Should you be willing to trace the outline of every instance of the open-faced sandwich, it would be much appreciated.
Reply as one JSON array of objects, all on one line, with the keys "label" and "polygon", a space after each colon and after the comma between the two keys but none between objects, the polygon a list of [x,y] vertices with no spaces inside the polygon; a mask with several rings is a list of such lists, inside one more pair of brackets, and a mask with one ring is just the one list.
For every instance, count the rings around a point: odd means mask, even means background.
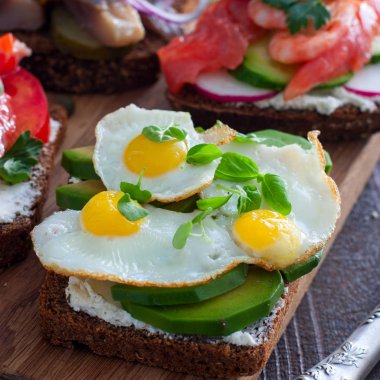
[{"label": "open-faced sandwich", "polygon": [[143,109],[130,105],[104,117],[96,126],[96,146],[64,151],[63,164],[73,179],[57,189],[57,203],[64,210],[49,217],[32,231],[35,253],[48,273],[39,298],[43,334],[54,344],[70,347],[77,342],[86,345],[95,353],[207,377],[233,377],[258,373],[263,368],[278,338],[285,314],[297,290],[297,279],[311,271],[319,263],[321,252],[334,230],[340,211],[340,197],[334,181],[325,173],[332,169],[327,163],[316,131],[309,132],[307,139],[269,130],[247,135],[238,134],[221,122],[205,132],[196,132],[189,113]]},{"label": "open-faced sandwich", "polygon": [[100,92],[107,93],[126,90],[150,84],[158,78],[159,66],[156,51],[165,42],[158,34],[144,25],[138,12],[125,1],[113,0],[65,0],[61,1],[17,0],[0,1],[0,32],[17,32],[17,36],[33,49],[33,55],[24,60],[23,65],[40,79],[46,89],[72,93]]},{"label": "open-faced sandwich", "polygon": [[211,123],[218,118],[244,132],[249,132],[256,128],[273,128],[304,135],[308,129],[319,129],[324,140],[333,140],[365,136],[380,129],[380,0],[345,0],[323,1],[308,0],[300,2],[291,0],[221,0],[209,6],[199,19],[195,29],[185,36],[173,39],[170,44],[159,50],[161,65],[167,81],[169,99],[174,108],[191,112],[196,123],[206,122]]},{"label": "open-faced sandwich", "polygon": [[30,49],[23,43],[14,38],[10,33],[0,38],[0,267],[4,267],[23,258],[31,248],[30,231],[40,219],[43,205],[48,189],[48,178],[52,169],[54,154],[59,143],[63,128],[66,122],[66,111],[58,106],[52,106],[49,114],[48,105],[44,91],[38,79],[26,70],[19,66],[19,61],[26,55],[30,54]]}]

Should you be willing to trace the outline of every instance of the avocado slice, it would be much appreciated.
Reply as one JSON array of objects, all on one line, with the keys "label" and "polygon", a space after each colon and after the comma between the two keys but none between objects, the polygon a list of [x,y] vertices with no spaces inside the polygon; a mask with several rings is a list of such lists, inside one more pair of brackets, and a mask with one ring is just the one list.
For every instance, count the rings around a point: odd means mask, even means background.
[{"label": "avocado slice", "polygon": [[[56,188],[56,204],[62,209],[66,209],[81,210],[90,199],[99,192],[106,190],[106,189],[101,180],[87,180],[77,183],[64,185]],[[156,207],[178,212],[187,213],[194,211],[197,207],[195,202],[200,198],[197,194],[185,199],[177,202],[163,203],[156,201],[150,203]]]},{"label": "avocado slice", "polygon": [[203,301],[220,295],[228,292],[244,283],[246,279],[248,271],[248,264],[241,264],[207,283],[194,286],[180,287],[155,287],[135,286],[120,284],[113,285],[111,289],[114,300],[122,302],[127,301],[142,305],[177,305],[195,303]]},{"label": "avocado slice", "polygon": [[92,159],[94,150],[94,146],[87,146],[65,150],[62,155],[61,165],[71,176],[82,179],[86,180],[91,179],[99,179],[99,177],[96,173],[94,167]]},{"label": "avocado slice", "polygon": [[81,210],[92,197],[98,193],[102,191],[106,190],[103,184],[100,180],[88,180],[77,183],[60,186],[56,188],[56,202],[58,206],[62,209]]},{"label": "avocado slice", "polygon": [[63,6],[59,5],[53,9],[51,19],[51,33],[57,47],[62,51],[70,54],[79,59],[90,60],[99,60],[112,59],[124,56],[130,49],[130,47],[120,48],[112,48],[104,46],[85,29],[80,24],[68,10]]},{"label": "avocado slice", "polygon": [[312,271],[316,267],[318,266],[320,262],[323,255],[323,249],[315,255],[311,257],[306,261],[301,263],[297,263],[292,265],[284,270],[281,270],[281,274],[286,282],[292,282],[305,275]]},{"label": "avocado slice", "polygon": [[127,301],[122,302],[122,306],[135,318],[170,333],[179,334],[196,334],[210,336],[225,336],[237,331],[268,315],[271,311],[283,292],[284,286],[280,271],[269,272],[257,267],[252,266],[249,270],[246,282],[242,285],[227,293],[202,302],[186,305],[164,306],[148,306],[140,305]]}]

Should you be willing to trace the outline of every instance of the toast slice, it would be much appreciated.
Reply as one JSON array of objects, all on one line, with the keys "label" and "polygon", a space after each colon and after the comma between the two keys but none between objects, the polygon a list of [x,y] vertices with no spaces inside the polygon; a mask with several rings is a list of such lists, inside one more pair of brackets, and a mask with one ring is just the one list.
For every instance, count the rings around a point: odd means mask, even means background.
[{"label": "toast slice", "polygon": [[357,107],[350,105],[342,106],[330,115],[323,115],[315,111],[307,110],[303,111],[295,110],[278,111],[273,108],[259,108],[251,103],[241,103],[237,105],[230,103],[222,103],[203,97],[191,86],[187,86],[178,96],[167,92],[168,99],[174,110],[180,110],[190,112],[195,125],[207,126],[213,125],[218,118],[228,125],[234,125],[240,132],[247,133],[260,129],[277,129],[291,134],[306,135],[309,130],[313,129],[321,131],[322,141],[330,141],[347,140],[367,137],[371,134],[380,130],[380,106],[373,112],[367,111],[363,112]]},{"label": "toast slice", "polygon": [[96,92],[103,93],[111,93],[124,91],[154,83],[158,78],[160,70],[156,50],[164,44],[164,39],[154,32],[148,31],[146,37],[135,45],[131,49],[124,57],[105,60],[87,60],[79,59],[58,49],[47,32],[38,31],[29,33],[23,32],[15,33],[16,37],[27,44],[33,51],[33,55],[22,60],[22,65],[39,78],[46,90],[79,94]]},{"label": "toast slice", "polygon": [[59,123],[59,128],[53,131],[51,141],[44,145],[39,158],[39,162],[32,170],[30,182],[34,195],[33,201],[27,208],[23,214],[28,216],[17,215],[13,221],[4,223],[0,223],[0,268],[8,266],[25,258],[32,246],[30,236],[30,232],[41,219],[43,206],[48,192],[48,181],[54,165],[54,156],[61,142],[63,134],[67,121],[66,109],[54,104],[50,109],[50,117]]},{"label": "toast slice", "polygon": [[40,315],[42,331],[45,336],[52,344],[72,348],[77,344],[85,345],[96,354],[109,357],[118,357],[130,362],[135,362],[151,366],[208,378],[236,378],[240,376],[251,376],[258,377],[264,367],[282,332],[289,320],[306,288],[301,286],[305,280],[298,280],[290,284],[280,300],[270,315],[245,329],[258,344],[252,345],[237,345],[229,343],[221,338],[213,338],[156,333],[152,333],[147,330],[130,327],[122,327],[113,325],[105,321],[82,312],[75,312],[67,302],[65,292],[68,282],[68,278],[48,271],[40,293]]}]

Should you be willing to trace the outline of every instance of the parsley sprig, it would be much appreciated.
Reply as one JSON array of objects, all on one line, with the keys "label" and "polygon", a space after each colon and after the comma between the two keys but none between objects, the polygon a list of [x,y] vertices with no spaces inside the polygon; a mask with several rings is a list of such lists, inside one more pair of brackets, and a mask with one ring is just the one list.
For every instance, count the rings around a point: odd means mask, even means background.
[{"label": "parsley sprig", "polygon": [[38,162],[38,158],[42,148],[43,142],[30,136],[30,131],[26,131],[21,134],[11,148],[0,159],[0,178],[10,184],[16,184],[24,181],[30,178],[30,169]]},{"label": "parsley sprig", "polygon": [[316,30],[320,29],[331,17],[330,13],[321,0],[263,0],[263,2],[273,7],[283,10],[287,15],[287,22],[289,30],[292,34],[299,32],[301,29],[306,28],[311,20]]}]

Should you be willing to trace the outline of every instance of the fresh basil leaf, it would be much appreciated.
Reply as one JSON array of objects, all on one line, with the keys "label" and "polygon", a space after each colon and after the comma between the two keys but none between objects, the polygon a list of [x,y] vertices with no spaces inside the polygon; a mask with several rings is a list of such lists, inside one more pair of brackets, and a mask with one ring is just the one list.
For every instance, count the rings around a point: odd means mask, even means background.
[{"label": "fresh basil leaf", "polygon": [[194,128],[197,133],[204,133],[205,131],[205,129],[203,127],[199,126],[198,126]]},{"label": "fresh basil leaf", "polygon": [[217,209],[221,207],[228,202],[232,195],[233,194],[226,196],[219,196],[208,198],[203,199],[199,199],[196,203],[199,210],[205,210],[209,208],[216,209]]},{"label": "fresh basil leaf", "polygon": [[253,160],[249,158],[236,153],[228,152],[223,154],[222,159],[216,170],[215,174],[215,178],[232,182],[246,182],[251,180],[257,177],[258,173],[258,169],[257,165]]},{"label": "fresh basil leaf", "polygon": [[324,149],[325,162],[326,160],[325,168],[325,172],[328,176],[330,174],[333,168],[333,165],[332,160],[330,154],[325,150]]},{"label": "fresh basil leaf", "polygon": [[121,214],[127,219],[130,221],[135,221],[141,219],[145,217],[149,214],[147,210],[142,207],[132,200],[130,195],[127,192],[118,202],[118,209]]},{"label": "fresh basil leaf", "polygon": [[216,159],[222,156],[222,151],[216,145],[212,144],[199,144],[194,146],[188,151],[186,159],[187,163],[198,166],[202,165],[206,165],[210,163]]},{"label": "fresh basil leaf", "polygon": [[43,144],[40,140],[30,137],[30,131],[26,131],[21,134],[11,148],[0,159],[0,176],[6,183],[15,184],[24,181],[30,178],[30,170],[38,161],[38,157],[41,151]]},{"label": "fresh basil leaf", "polygon": [[262,189],[262,194],[267,203],[276,211],[284,215],[288,215],[291,211],[292,207],[287,195],[285,184],[279,176],[274,174],[267,173],[260,178]]},{"label": "fresh basil leaf", "polygon": [[188,237],[189,237],[193,227],[193,223],[189,220],[188,222],[181,224],[177,230],[172,240],[172,245],[177,249],[181,249],[185,247]]},{"label": "fresh basil leaf", "polygon": [[256,186],[251,185],[247,185],[242,188],[239,185],[241,195],[239,197],[237,206],[239,215],[259,208],[261,204],[261,195],[258,190]]},{"label": "fresh basil leaf", "polygon": [[210,207],[209,207],[201,213],[196,216],[192,221],[193,224],[201,223],[205,218],[213,212],[213,209]]},{"label": "fresh basil leaf", "polygon": [[238,133],[236,136],[234,141],[241,143],[253,142],[256,143],[262,143],[262,139],[261,139],[256,135],[257,134],[252,132],[247,134]]},{"label": "fresh basil leaf", "polygon": [[175,140],[181,141],[185,139],[188,133],[184,130],[176,127],[176,124],[172,124],[167,127],[159,127],[154,125],[145,127],[142,131],[143,135],[150,140],[157,143]]},{"label": "fresh basil leaf", "polygon": [[139,184],[134,184],[126,182],[121,182],[120,185],[120,190],[125,193],[128,193],[132,199],[137,201],[140,203],[145,203],[152,197],[152,193],[147,190],[143,190],[141,189]]}]

